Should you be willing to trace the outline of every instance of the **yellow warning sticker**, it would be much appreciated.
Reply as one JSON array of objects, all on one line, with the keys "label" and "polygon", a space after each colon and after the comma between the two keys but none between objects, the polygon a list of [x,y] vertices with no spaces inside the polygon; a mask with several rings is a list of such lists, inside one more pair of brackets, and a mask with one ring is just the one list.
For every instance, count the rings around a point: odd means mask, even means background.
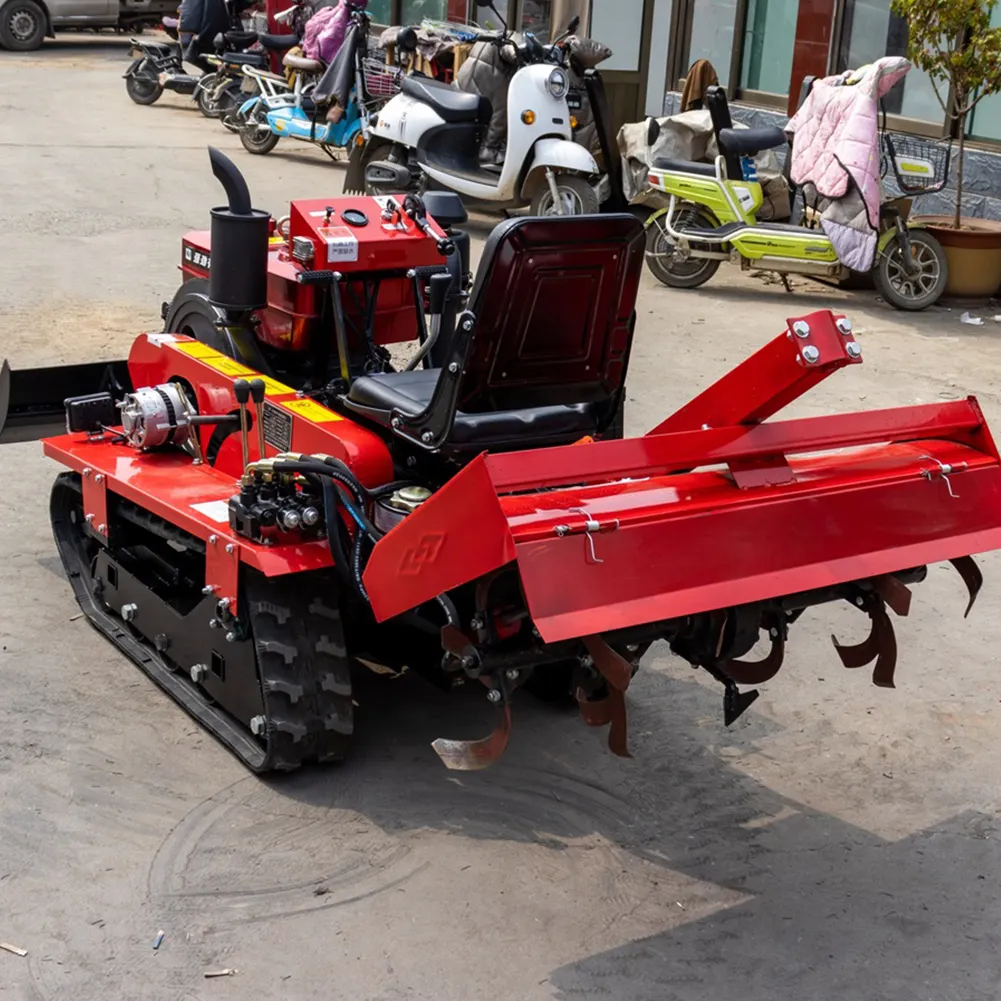
[{"label": "yellow warning sticker", "polygon": [[279,235],[274,235],[269,237],[269,245],[278,245],[285,244],[286,240],[283,236]]},{"label": "yellow warning sticker", "polygon": [[304,398],[288,401],[284,401],[282,405],[287,409],[306,419],[316,423],[330,422],[343,420],[341,416],[329,410],[313,400]]},{"label": "yellow warning sticker", "polygon": [[207,345],[197,341],[176,343],[176,349],[194,358],[203,359],[215,357],[221,357],[220,353],[215,349]]},{"label": "yellow warning sticker", "polygon": [[255,371],[236,360],[224,355],[215,349],[200,342],[176,343],[177,350],[203,362],[213,369],[225,375],[234,377],[260,377],[265,385],[265,394],[270,396],[294,395],[294,389],[270,377],[258,375]]},{"label": "yellow warning sticker", "polygon": [[259,376],[265,384],[265,393],[269,396],[277,396],[294,394],[295,390],[288,386],[281,383],[276,380],[266,376]]},{"label": "yellow warning sticker", "polygon": [[255,374],[253,370],[234,359],[220,355],[218,357],[212,358],[206,358],[202,360],[212,368],[225,375],[236,377],[241,376],[252,376]]}]

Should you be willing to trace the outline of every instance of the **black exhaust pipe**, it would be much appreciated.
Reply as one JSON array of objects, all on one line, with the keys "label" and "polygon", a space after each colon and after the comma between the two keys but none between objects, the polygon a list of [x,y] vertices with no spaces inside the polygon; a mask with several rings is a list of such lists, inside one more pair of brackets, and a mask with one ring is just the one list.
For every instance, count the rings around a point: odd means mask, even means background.
[{"label": "black exhaust pipe", "polygon": [[229,205],[211,209],[211,259],[209,281],[209,302],[232,316],[235,322],[238,317],[264,307],[267,303],[267,268],[270,213],[252,208],[250,192],[246,181],[234,163],[216,148],[208,148],[213,173],[225,190]]}]

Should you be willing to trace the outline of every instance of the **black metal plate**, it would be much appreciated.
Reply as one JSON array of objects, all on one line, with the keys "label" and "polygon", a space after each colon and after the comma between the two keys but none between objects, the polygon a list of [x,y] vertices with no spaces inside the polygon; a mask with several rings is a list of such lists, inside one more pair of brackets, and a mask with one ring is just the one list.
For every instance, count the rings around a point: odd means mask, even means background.
[{"label": "black metal plate", "polygon": [[291,450],[292,434],[292,416],[288,413],[275,405],[265,401],[263,415],[264,440],[280,452],[287,452]]},{"label": "black metal plate", "polygon": [[580,89],[570,88],[567,94],[567,103],[569,111],[577,111],[581,109],[583,104],[583,93]]}]

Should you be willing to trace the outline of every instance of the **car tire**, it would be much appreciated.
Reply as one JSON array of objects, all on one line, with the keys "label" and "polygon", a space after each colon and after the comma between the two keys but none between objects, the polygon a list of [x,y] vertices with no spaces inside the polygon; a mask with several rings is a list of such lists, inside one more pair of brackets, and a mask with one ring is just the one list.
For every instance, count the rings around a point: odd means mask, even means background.
[{"label": "car tire", "polygon": [[13,51],[29,51],[37,49],[41,46],[47,30],[47,20],[44,10],[33,0],[10,0],[0,8],[0,47]]}]

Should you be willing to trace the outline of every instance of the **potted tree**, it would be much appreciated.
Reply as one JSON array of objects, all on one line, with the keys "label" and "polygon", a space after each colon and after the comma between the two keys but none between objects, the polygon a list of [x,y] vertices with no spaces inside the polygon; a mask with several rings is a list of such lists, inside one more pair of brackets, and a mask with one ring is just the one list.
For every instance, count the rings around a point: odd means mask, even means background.
[{"label": "potted tree", "polygon": [[908,24],[908,57],[912,63],[929,74],[935,92],[948,120],[958,124],[958,149],[954,164],[956,183],[955,211],[952,216],[926,216],[921,220],[936,236],[945,250],[949,265],[949,282],[945,293],[954,295],[981,296],[993,294],[1001,283],[1001,224],[962,216],[965,141],[967,119],[974,107],[987,96],[1001,92],[1001,27],[991,27],[992,14],[999,0],[892,0],[891,9]]}]

